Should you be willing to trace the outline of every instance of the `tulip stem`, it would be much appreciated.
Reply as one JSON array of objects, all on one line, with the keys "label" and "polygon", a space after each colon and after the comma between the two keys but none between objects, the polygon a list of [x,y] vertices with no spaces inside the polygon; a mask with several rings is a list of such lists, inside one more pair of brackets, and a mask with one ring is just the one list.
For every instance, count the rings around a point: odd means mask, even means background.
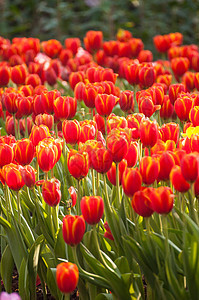
[{"label": "tulip stem", "polygon": [[15,114],[13,114],[13,118],[14,126],[15,136],[18,141],[18,132],[16,124],[16,121]]},{"label": "tulip stem", "polygon": [[77,179],[77,215],[80,215],[81,211],[80,212],[80,207],[81,193],[80,185],[80,181],[81,180]]},{"label": "tulip stem", "polygon": [[96,196],[96,192],[95,183],[95,173],[93,168],[91,169],[92,177],[92,186],[93,192],[93,196]]},{"label": "tulip stem", "polygon": [[107,117],[106,116],[104,117],[105,123],[105,140],[107,136]]},{"label": "tulip stem", "polygon": [[21,229],[21,214],[22,210],[21,212],[20,198],[19,191],[17,191],[17,201],[18,215],[19,226]]},{"label": "tulip stem", "polygon": [[119,174],[119,163],[116,163],[116,191],[117,195],[116,200],[116,207],[119,208],[120,202],[120,189]]},{"label": "tulip stem", "polygon": [[110,267],[109,266],[106,262],[101,252],[99,244],[97,234],[96,227],[94,224],[93,229],[94,241],[96,248],[95,248],[97,251],[100,259],[103,264],[106,268],[112,272],[113,272],[113,269]]},{"label": "tulip stem", "polygon": [[97,186],[96,184],[97,195],[100,195],[99,190],[99,185],[100,177],[100,173],[97,172]]},{"label": "tulip stem", "polygon": [[7,212],[8,216],[8,220],[10,220],[10,212],[13,216],[13,211],[11,201],[10,195],[10,191],[7,185],[8,184],[5,184],[6,188],[6,194],[7,198],[6,196],[7,199],[6,200],[8,209]]},{"label": "tulip stem", "polygon": [[55,234],[56,235],[58,228],[58,205],[53,207],[52,208],[52,215],[54,224]]},{"label": "tulip stem", "polygon": [[70,300],[70,294],[64,294],[63,296],[63,300]]},{"label": "tulip stem", "polygon": [[25,138],[28,138],[29,137],[28,130],[28,126],[27,115],[25,118]]}]

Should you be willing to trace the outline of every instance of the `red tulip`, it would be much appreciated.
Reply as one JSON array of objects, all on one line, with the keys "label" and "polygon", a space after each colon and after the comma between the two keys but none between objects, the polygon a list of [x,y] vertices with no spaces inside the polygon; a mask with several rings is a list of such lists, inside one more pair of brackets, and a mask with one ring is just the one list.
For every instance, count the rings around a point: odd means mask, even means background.
[{"label": "red tulip", "polygon": [[153,121],[153,122],[147,118],[142,120],[140,124],[140,139],[143,145],[143,147],[153,147],[157,141],[158,137],[158,126],[157,122]]},{"label": "red tulip", "polygon": [[14,158],[14,154],[13,147],[7,144],[1,143],[0,144],[0,168],[1,168],[5,165],[12,163]]},{"label": "red tulip", "polygon": [[169,187],[161,186],[156,189],[152,189],[150,195],[149,194],[150,202],[150,208],[156,212],[160,214],[168,214],[172,209],[173,208],[174,196],[171,189]]},{"label": "red tulip", "polygon": [[21,64],[22,65],[17,65],[12,68],[11,71],[11,80],[15,83],[19,85],[22,84],[24,84],[26,79],[27,74],[27,70],[25,65]]},{"label": "red tulip", "polygon": [[85,232],[85,221],[83,217],[83,216],[66,215],[63,219],[63,224],[62,228],[63,238],[65,242],[71,246],[74,246],[80,243],[82,239]]},{"label": "red tulip", "polygon": [[21,174],[24,182],[27,187],[32,188],[35,184],[36,177],[35,175],[36,171],[32,166],[28,165],[24,166],[21,170]]},{"label": "red tulip", "polygon": [[76,120],[64,120],[62,124],[62,129],[63,135],[67,144],[75,145],[79,140],[81,129],[79,122]]},{"label": "red tulip", "polygon": [[199,166],[198,153],[194,152],[195,153],[191,153],[184,155],[181,161],[181,170],[182,174],[186,181],[191,182],[195,182],[198,177],[199,170]]},{"label": "red tulip", "polygon": [[134,193],[141,189],[142,181],[142,177],[138,169],[139,168],[126,168],[126,169],[123,174],[122,179],[122,187],[123,189],[125,194],[129,197],[133,197]]},{"label": "red tulip", "polygon": [[91,153],[91,159],[93,168],[98,172],[103,174],[104,173],[105,173],[111,168],[112,164],[112,155],[110,151],[108,149],[104,148],[96,148],[98,149],[93,149],[93,151]]},{"label": "red tulip", "polygon": [[156,180],[157,180],[160,168],[158,160],[155,159],[155,158],[148,156],[146,156],[142,158],[140,162],[140,174],[141,172],[143,182],[148,185],[152,184]]},{"label": "red tulip", "polygon": [[34,146],[37,146],[40,141],[50,136],[49,130],[47,126],[43,125],[38,126],[34,125],[32,128],[29,138],[32,142]]},{"label": "red tulip", "polygon": [[15,191],[17,191],[21,189],[24,185],[25,184],[22,177],[21,172],[22,166],[13,164],[14,163],[11,163],[4,166],[3,165],[2,171],[2,175],[5,181],[9,188]]},{"label": "red tulip", "polygon": [[36,155],[39,166],[40,167],[42,171],[47,172],[51,170],[55,165],[57,161],[58,157],[58,150],[56,146],[51,140],[46,139],[41,141],[40,141],[38,145],[36,147]]},{"label": "red tulip", "polygon": [[108,134],[107,139],[107,147],[110,151],[111,152],[113,157],[113,161],[118,163],[119,162],[125,157],[128,151],[130,142],[128,133],[127,133],[123,130],[114,129]]},{"label": "red tulip", "polygon": [[98,113],[102,116],[106,116],[110,115],[118,99],[116,96],[112,95],[102,94],[98,94],[95,99],[95,106]]},{"label": "red tulip", "polygon": [[57,265],[56,275],[56,279],[58,287],[61,292],[65,294],[71,293],[76,287],[78,283],[79,277],[79,273],[78,268],[75,264],[68,262],[64,263],[64,262]]},{"label": "red tulip", "polygon": [[104,211],[104,204],[103,199],[99,196],[86,196],[82,198],[80,203],[82,214],[85,220],[88,224],[93,225],[99,223]]},{"label": "red tulip", "polygon": [[190,187],[190,185],[185,179],[182,174],[180,166],[175,165],[171,170],[170,175],[170,180],[175,189],[176,190],[182,193],[184,193],[188,191]]},{"label": "red tulip", "polygon": [[42,183],[42,195],[44,200],[49,206],[54,207],[58,205],[61,199],[60,181],[58,179],[54,178],[50,179],[52,180],[44,180]]},{"label": "red tulip", "polygon": [[89,168],[89,163],[87,151],[82,153],[72,149],[68,152],[67,159],[67,163],[68,169],[71,175],[77,179],[81,179],[88,175]]},{"label": "red tulip", "polygon": [[171,170],[175,164],[175,161],[173,155],[168,151],[164,151],[159,158],[160,172],[159,170],[158,180],[169,180],[169,177]]},{"label": "red tulip", "polygon": [[14,148],[15,158],[16,162],[20,164],[21,165],[27,165],[31,163],[34,157],[35,151],[34,146],[31,140],[30,140],[26,138],[25,139],[19,140],[17,141],[15,146]]},{"label": "red tulip", "polygon": [[149,207],[148,203],[150,202],[149,196],[147,192],[148,189],[147,188],[136,192],[135,193],[132,199],[131,204],[133,208],[136,213],[143,217],[149,217],[153,214],[153,210]]}]

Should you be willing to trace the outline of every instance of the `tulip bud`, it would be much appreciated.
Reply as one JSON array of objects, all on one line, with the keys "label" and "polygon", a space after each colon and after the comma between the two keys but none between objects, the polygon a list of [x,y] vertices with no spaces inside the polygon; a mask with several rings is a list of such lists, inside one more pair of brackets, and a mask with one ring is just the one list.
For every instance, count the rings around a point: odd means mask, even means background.
[{"label": "tulip bud", "polygon": [[74,246],[80,243],[83,237],[85,230],[85,221],[83,217],[84,216],[80,216],[66,215],[63,219],[63,224],[62,228],[63,238],[66,244],[71,245],[69,246]]},{"label": "tulip bud", "polygon": [[58,287],[61,292],[65,294],[70,293],[75,289],[78,283],[79,277],[79,273],[78,268],[75,264],[68,262],[64,263],[64,262],[57,265],[56,274],[56,279]]},{"label": "tulip bud", "polygon": [[104,210],[104,204],[103,199],[99,196],[86,196],[82,198],[80,203],[82,214],[86,222],[91,225],[97,224],[100,220],[103,214]]}]

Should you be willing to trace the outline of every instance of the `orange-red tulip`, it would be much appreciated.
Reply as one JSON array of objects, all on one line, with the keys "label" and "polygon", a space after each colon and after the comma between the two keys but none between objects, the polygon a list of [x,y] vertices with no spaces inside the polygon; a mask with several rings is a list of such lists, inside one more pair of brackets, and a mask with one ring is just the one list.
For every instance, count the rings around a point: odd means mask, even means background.
[{"label": "orange-red tulip", "polygon": [[82,214],[86,222],[91,225],[97,224],[100,220],[103,214],[104,210],[104,204],[103,199],[99,196],[86,196],[82,198],[80,203]]},{"label": "orange-red tulip", "polygon": [[56,281],[59,289],[62,293],[67,294],[71,293],[77,286],[79,278],[79,274],[78,267],[74,264],[70,262],[66,262],[65,264],[64,262],[57,265],[56,276]]},{"label": "orange-red tulip", "polygon": [[82,239],[85,232],[85,221],[83,217],[83,216],[66,215],[63,219],[63,223],[62,230],[63,236],[65,243],[70,244],[68,245],[74,246],[80,243]]}]

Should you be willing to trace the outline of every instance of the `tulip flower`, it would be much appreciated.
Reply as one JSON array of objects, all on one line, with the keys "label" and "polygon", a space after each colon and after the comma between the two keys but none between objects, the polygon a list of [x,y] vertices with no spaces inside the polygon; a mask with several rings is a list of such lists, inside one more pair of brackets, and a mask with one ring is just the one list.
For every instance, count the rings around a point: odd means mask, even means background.
[{"label": "tulip flower", "polygon": [[25,65],[18,65],[14,66],[11,70],[11,80],[18,85],[26,83],[25,82],[27,74],[27,70]]},{"label": "tulip flower", "polygon": [[125,194],[129,197],[133,197],[134,193],[141,189],[142,181],[142,177],[138,168],[126,168],[126,169],[123,174],[122,179],[122,187]]},{"label": "tulip flower", "polygon": [[66,244],[71,245],[69,246],[74,246],[80,243],[83,237],[85,230],[85,221],[83,217],[84,216],[80,216],[66,215],[63,219],[63,223],[62,228],[63,238]]},{"label": "tulip flower", "polygon": [[39,126],[42,125],[43,125],[47,126],[49,130],[51,130],[53,126],[54,122],[54,117],[53,115],[45,114],[38,114],[35,118],[35,125]]},{"label": "tulip flower", "polygon": [[184,193],[188,191],[190,187],[190,185],[185,179],[182,174],[180,166],[175,165],[171,170],[170,175],[170,180],[175,189],[176,190],[182,193]]},{"label": "tulip flower", "polygon": [[158,137],[158,126],[157,122],[153,121],[153,122],[146,118],[147,119],[143,119],[140,124],[140,139],[143,145],[143,147],[153,147],[157,141]]},{"label": "tulip flower", "polygon": [[186,181],[187,181],[190,183],[194,182],[198,178],[199,170],[199,160],[198,155],[195,151],[194,153],[190,153],[183,156],[180,166],[181,166],[181,170],[182,174]]},{"label": "tulip flower", "polygon": [[102,116],[106,116],[110,115],[118,99],[118,98],[113,95],[102,94],[98,94],[95,99],[95,106],[98,113]]},{"label": "tulip flower", "polygon": [[123,130],[113,129],[109,134],[107,137],[107,147],[111,152],[113,157],[113,161],[117,163],[121,161],[126,155],[128,151],[130,142],[128,132],[126,134],[125,130]]},{"label": "tulip flower", "polygon": [[44,40],[41,44],[43,50],[45,54],[49,56],[50,58],[54,58],[54,57],[58,56],[62,49],[62,45],[61,44],[58,40],[54,39],[50,39],[52,40],[45,41]]},{"label": "tulip flower", "polygon": [[175,162],[174,158],[170,152],[168,151],[164,151],[159,158],[160,172],[159,170],[158,180],[165,180],[163,181],[169,180],[169,177],[171,170],[175,164]]},{"label": "tulip flower", "polygon": [[10,145],[2,143],[0,143],[0,167],[4,167],[2,166],[12,163],[14,158],[14,154],[13,147]]},{"label": "tulip flower", "polygon": [[58,179],[54,178],[50,179],[52,180],[44,180],[42,183],[42,195],[44,200],[49,206],[54,207],[58,205],[61,199],[60,181]]},{"label": "tulip flower", "polygon": [[1,66],[0,69],[0,86],[7,86],[8,83],[10,79],[10,69],[9,67],[5,65],[6,66]]},{"label": "tulip flower", "polygon": [[140,162],[140,172],[142,177],[143,183],[147,184],[148,185],[152,184],[156,180],[157,180],[159,172],[160,167],[159,164],[158,160],[154,158],[149,156],[146,156],[142,158]]},{"label": "tulip flower", "polygon": [[70,102],[69,98],[71,97],[62,96],[64,97],[59,96],[61,97],[57,97],[54,101],[54,111],[56,118],[57,118],[62,121],[63,121],[69,117],[70,111]]},{"label": "tulip flower", "polygon": [[102,174],[105,173],[111,168],[112,164],[112,156],[111,152],[107,149],[102,147],[102,148],[93,149],[92,153],[91,151],[91,156],[92,166],[96,171]]},{"label": "tulip flower", "polygon": [[105,230],[104,237],[106,238],[113,241],[114,239],[113,235],[112,234],[109,226],[107,220],[104,224],[104,227],[106,231]]},{"label": "tulip flower", "polygon": [[104,204],[103,199],[99,196],[86,196],[82,198],[80,203],[82,214],[86,222],[91,225],[95,225],[95,224],[99,223],[104,211]]},{"label": "tulip flower", "polygon": [[16,165],[12,163],[3,166],[2,171],[2,175],[5,181],[9,188],[15,191],[19,191],[24,185],[25,184],[21,174],[21,170],[23,167],[19,165]]},{"label": "tulip flower", "polygon": [[37,146],[40,141],[50,136],[49,130],[47,126],[43,125],[37,126],[35,124],[32,128],[31,133],[29,137],[29,138],[32,142],[34,146]]},{"label": "tulip flower", "polygon": [[39,141],[39,143],[36,147],[36,155],[39,166],[44,172],[47,172],[51,170],[55,165],[57,161],[58,155],[58,150],[56,146],[53,142],[49,141],[49,143],[47,138],[46,140]]},{"label": "tulip flower", "polygon": [[126,112],[131,111],[135,110],[134,109],[134,92],[126,90],[126,91],[121,92],[120,96],[119,97],[119,104],[121,109]]},{"label": "tulip flower", "polygon": [[152,189],[150,195],[149,194],[150,202],[150,208],[156,212],[160,214],[167,214],[172,210],[174,201],[174,196],[171,189],[169,187],[161,186],[156,189]]},{"label": "tulip flower", "polygon": [[100,31],[94,31],[90,30],[92,31],[87,31],[86,36],[84,38],[84,44],[87,51],[91,53],[101,48],[102,47],[103,39],[103,33]]},{"label": "tulip flower", "polygon": [[148,87],[152,86],[155,81],[156,75],[154,68],[155,67],[149,66],[143,66],[145,67],[141,67],[139,73],[139,84],[144,87]]},{"label": "tulip flower", "polygon": [[64,120],[62,124],[62,129],[63,135],[67,144],[75,145],[79,140],[81,129],[79,122],[76,120]]},{"label": "tulip flower", "polygon": [[[116,165],[113,161],[111,167],[107,173],[108,180],[110,181],[112,185],[116,186]],[[119,161],[119,183],[121,186],[122,182],[122,177],[124,172],[127,167],[127,162],[124,158],[120,163]]]},{"label": "tulip flower", "polygon": [[131,201],[131,204],[133,208],[136,213],[143,217],[150,217],[153,213],[154,211],[149,207],[149,203],[150,201],[148,193],[147,194],[148,188],[145,188],[145,189],[135,192]]},{"label": "tulip flower", "polygon": [[76,287],[78,283],[79,277],[79,273],[78,268],[75,264],[68,262],[64,263],[64,262],[57,265],[56,274],[56,281],[59,289],[62,293],[67,294],[72,292]]},{"label": "tulip flower", "polygon": [[35,175],[36,171],[32,166],[28,165],[24,166],[21,170],[21,174],[24,182],[27,187],[32,188],[35,184],[36,177]]},{"label": "tulip flower", "polygon": [[75,178],[79,180],[87,176],[89,169],[89,165],[88,154],[85,152],[82,153],[72,149],[68,152],[67,159],[67,163],[68,169],[71,175]]},{"label": "tulip flower", "polygon": [[181,92],[186,92],[186,89],[184,84],[173,84],[169,86],[169,98],[172,104],[174,104],[178,96]]},{"label": "tulip flower", "polygon": [[49,114],[53,114],[54,112],[54,100],[62,95],[61,94],[58,90],[53,90],[51,91],[45,92],[45,91],[41,93],[41,100],[43,103],[44,108],[46,113]]},{"label": "tulip flower", "polygon": [[15,146],[14,149],[15,158],[16,162],[20,164],[21,165],[27,165],[31,163],[33,159],[35,152],[34,146],[31,140],[24,138],[26,139],[19,140],[17,141]]}]

